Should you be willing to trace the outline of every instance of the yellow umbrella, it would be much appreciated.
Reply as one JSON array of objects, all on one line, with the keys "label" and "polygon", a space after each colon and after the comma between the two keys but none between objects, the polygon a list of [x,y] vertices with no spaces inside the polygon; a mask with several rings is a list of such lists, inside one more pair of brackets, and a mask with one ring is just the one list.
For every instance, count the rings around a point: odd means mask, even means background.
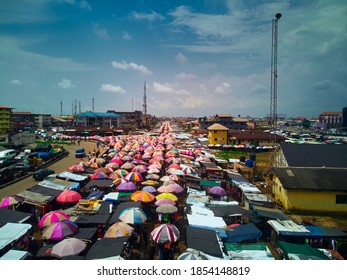
[{"label": "yellow umbrella", "polygon": [[170,193],[163,192],[165,193],[162,193],[156,196],[157,201],[158,200],[163,199],[165,198],[170,199],[174,201],[178,201],[177,195],[176,197],[174,194]]},{"label": "yellow umbrella", "polygon": [[159,184],[159,182],[152,180],[147,180],[141,183],[141,184],[145,186],[158,186]]},{"label": "yellow umbrella", "polygon": [[125,236],[130,236],[132,233],[134,229],[133,227],[124,222],[117,222],[112,225],[109,228],[106,232],[104,236],[104,238],[115,238]]},{"label": "yellow umbrella", "polygon": [[130,197],[131,200],[136,201],[146,202],[150,202],[154,200],[155,200],[155,196],[152,194],[148,192],[141,190],[139,191],[135,191]]}]

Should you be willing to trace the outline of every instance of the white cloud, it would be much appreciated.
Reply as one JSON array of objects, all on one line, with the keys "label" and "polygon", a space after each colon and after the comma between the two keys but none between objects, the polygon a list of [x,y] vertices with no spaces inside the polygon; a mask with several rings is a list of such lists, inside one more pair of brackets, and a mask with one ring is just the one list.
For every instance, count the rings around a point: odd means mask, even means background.
[{"label": "white cloud", "polygon": [[83,0],[82,1],[74,0],[56,0],[59,2],[68,4],[76,6],[80,8],[85,9],[91,11],[92,9],[90,5],[87,1]]},{"label": "white cloud", "polygon": [[197,77],[195,75],[191,74],[183,73],[184,72],[177,74],[175,77],[176,80],[181,81],[192,81],[196,79]]},{"label": "white cloud", "polygon": [[180,52],[176,55],[176,60],[181,64],[185,64],[183,63],[187,62],[187,60],[186,56],[185,56]]},{"label": "white cloud", "polygon": [[9,82],[14,85],[21,85],[22,83],[20,80],[16,79],[12,80]]},{"label": "white cloud", "polygon": [[61,80],[58,84],[59,87],[66,89],[70,89],[75,88],[75,86],[72,82],[71,80],[65,79],[63,77],[62,82]]},{"label": "white cloud", "polygon": [[123,70],[126,70],[131,69],[139,72],[145,75],[151,75],[152,73],[152,71],[151,71],[144,66],[143,65],[139,65],[135,63],[131,62],[132,63],[127,63],[127,62],[123,60],[122,62],[113,61],[112,63],[112,67]]},{"label": "white cloud", "polygon": [[128,18],[133,19],[131,20],[142,21],[147,21],[151,22],[165,19],[163,16],[153,11],[150,13],[140,13],[133,11],[129,14]]},{"label": "white cloud", "polygon": [[99,24],[98,23],[94,23],[93,25],[92,23],[92,28],[93,32],[97,35],[99,39],[104,40],[110,40],[110,37],[106,29],[105,28],[101,28]]},{"label": "white cloud", "polygon": [[123,40],[131,40],[132,39],[130,35],[129,36],[128,32],[124,31],[122,37]]},{"label": "white cloud", "polygon": [[105,92],[120,93],[126,93],[126,92],[121,86],[117,86],[110,84],[103,84],[102,86],[101,84],[100,90]]},{"label": "white cloud", "polygon": [[219,85],[216,87],[214,92],[217,93],[225,94],[226,93],[230,91],[231,90],[229,90],[231,86],[230,83],[224,82],[220,85]]}]

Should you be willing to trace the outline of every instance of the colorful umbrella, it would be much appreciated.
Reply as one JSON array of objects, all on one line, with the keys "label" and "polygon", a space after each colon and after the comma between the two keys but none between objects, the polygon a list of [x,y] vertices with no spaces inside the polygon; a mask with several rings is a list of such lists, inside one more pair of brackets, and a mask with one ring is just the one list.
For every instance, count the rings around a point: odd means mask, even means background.
[{"label": "colorful umbrella", "polygon": [[68,171],[77,173],[78,172],[84,172],[85,168],[81,165],[80,164],[77,164],[73,165],[67,168]]},{"label": "colorful umbrella", "polygon": [[180,185],[176,183],[171,183],[173,184],[169,184],[166,186],[171,187],[174,189],[174,193],[179,194],[183,192],[184,190],[184,188]]},{"label": "colorful umbrella", "polygon": [[124,163],[122,166],[121,164],[121,168],[127,170],[128,171],[129,169],[129,171],[133,169],[135,166],[135,165],[130,162],[128,162]]},{"label": "colorful umbrella", "polygon": [[108,175],[106,173],[102,172],[95,172],[95,174],[94,172],[90,178],[92,180],[102,180],[107,179]]},{"label": "colorful umbrella", "polygon": [[130,224],[139,224],[143,223],[148,219],[144,211],[137,207],[128,207],[130,208],[125,208],[120,214],[119,219],[124,222]]},{"label": "colorful umbrella", "polygon": [[1,200],[0,205],[1,208],[6,208],[12,205],[15,205],[25,200],[24,199],[24,198],[20,196],[14,195],[10,195],[8,196],[7,196]]},{"label": "colorful umbrella", "polygon": [[127,181],[124,183],[120,183],[116,188],[117,191],[131,191],[129,192],[137,190],[137,187],[135,183],[133,182]]},{"label": "colorful umbrella", "polygon": [[152,193],[141,190],[133,193],[130,197],[131,200],[136,201],[146,202],[150,202],[154,200],[155,200],[155,196]]},{"label": "colorful umbrella", "polygon": [[209,191],[211,194],[219,196],[223,196],[226,195],[226,190],[225,192],[224,188],[216,186],[211,188],[210,187]]},{"label": "colorful umbrella", "polygon": [[125,179],[129,181],[136,182],[142,182],[144,180],[141,174],[137,172],[131,172],[125,176]]},{"label": "colorful umbrella", "polygon": [[153,241],[157,243],[174,242],[178,241],[179,237],[180,237],[180,233],[176,226],[172,224],[161,224],[161,225],[155,228],[151,233],[151,237]]},{"label": "colorful umbrella", "polygon": [[157,194],[156,199],[159,200],[165,198],[170,199],[174,201],[178,201],[178,199],[174,194],[170,193],[162,193],[158,195]]},{"label": "colorful umbrella", "polygon": [[61,240],[68,236],[72,235],[77,232],[78,232],[78,228],[77,224],[74,223],[69,220],[62,220],[64,221],[59,221],[51,224],[43,229],[42,236],[43,239],[57,240]]},{"label": "colorful umbrella", "polygon": [[69,220],[70,218],[68,215],[61,211],[51,211],[47,213],[40,219],[38,225],[40,228],[48,226],[53,223],[56,222],[64,220]]},{"label": "colorful umbrella", "polygon": [[114,186],[118,186],[122,183],[126,183],[127,181],[123,178],[116,178],[113,182]]},{"label": "colorful umbrella", "polygon": [[176,205],[176,202],[170,199],[166,198],[162,198],[162,199],[155,201],[155,205],[158,206],[162,205],[163,204],[167,204]]},{"label": "colorful umbrella", "polygon": [[83,251],[86,248],[87,244],[83,241],[77,238],[66,238],[54,245],[52,248],[51,254],[56,255],[60,257],[70,256],[77,255]]},{"label": "colorful umbrella", "polygon": [[146,173],[148,169],[145,165],[139,165],[135,166],[132,170],[133,172],[137,172],[141,174]]},{"label": "colorful umbrella", "polygon": [[113,169],[114,170],[119,169],[119,164],[118,164],[114,162],[110,162],[106,164],[105,167],[108,167]]},{"label": "colorful umbrella", "polygon": [[129,172],[127,170],[120,168],[122,169],[118,169],[114,172],[124,178]]},{"label": "colorful umbrella", "polygon": [[82,197],[78,192],[71,190],[65,190],[61,193],[60,193],[56,199],[57,202],[60,203],[77,203]]},{"label": "colorful umbrella", "polygon": [[162,204],[156,208],[156,212],[158,213],[165,214],[172,214],[177,212],[178,210],[178,208],[177,207],[173,205],[168,203],[169,204]]},{"label": "colorful umbrella", "polygon": [[177,260],[208,260],[207,256],[205,255],[201,252],[197,250],[193,249],[190,250],[186,249],[188,250],[184,252],[178,256]]},{"label": "colorful umbrella", "polygon": [[96,169],[94,172],[94,173],[98,172],[105,173],[107,175],[111,174],[112,172],[113,174],[113,169],[110,167],[108,167],[104,166],[106,167],[101,167]]},{"label": "colorful umbrella", "polygon": [[115,238],[125,236],[130,236],[132,233],[134,229],[133,227],[124,222],[117,222],[110,226],[108,230],[106,232],[104,236],[104,238]]}]

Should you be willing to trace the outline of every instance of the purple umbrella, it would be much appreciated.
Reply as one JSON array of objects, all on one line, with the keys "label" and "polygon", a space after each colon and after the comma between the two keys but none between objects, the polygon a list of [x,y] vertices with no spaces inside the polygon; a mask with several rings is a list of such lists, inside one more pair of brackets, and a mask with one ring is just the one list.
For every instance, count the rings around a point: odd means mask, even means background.
[{"label": "purple umbrella", "polygon": [[214,195],[221,196],[225,196],[226,194],[226,190],[225,192],[224,188],[216,186],[217,187],[213,187],[209,189],[209,192]]},{"label": "purple umbrella", "polygon": [[144,191],[146,191],[150,193],[156,193],[157,191],[157,189],[155,187],[151,186],[146,186],[141,189]]},{"label": "purple umbrella", "polygon": [[117,191],[133,191],[137,190],[137,187],[135,183],[130,181],[124,183],[120,183],[116,188]]}]

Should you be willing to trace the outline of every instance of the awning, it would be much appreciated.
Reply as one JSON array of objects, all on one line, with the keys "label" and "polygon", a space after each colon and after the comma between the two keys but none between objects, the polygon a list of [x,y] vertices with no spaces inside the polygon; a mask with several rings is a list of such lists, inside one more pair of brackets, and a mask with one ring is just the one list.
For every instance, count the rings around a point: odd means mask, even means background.
[{"label": "awning", "polygon": [[0,228],[0,250],[2,249],[12,242],[19,239],[31,229],[32,225],[28,224],[10,223],[6,223],[5,225]]},{"label": "awning", "polygon": [[242,224],[226,231],[227,238],[222,240],[225,242],[233,243],[240,242],[247,240],[253,240],[258,239],[262,236],[262,232],[255,225],[251,223],[247,223],[249,224]]}]

